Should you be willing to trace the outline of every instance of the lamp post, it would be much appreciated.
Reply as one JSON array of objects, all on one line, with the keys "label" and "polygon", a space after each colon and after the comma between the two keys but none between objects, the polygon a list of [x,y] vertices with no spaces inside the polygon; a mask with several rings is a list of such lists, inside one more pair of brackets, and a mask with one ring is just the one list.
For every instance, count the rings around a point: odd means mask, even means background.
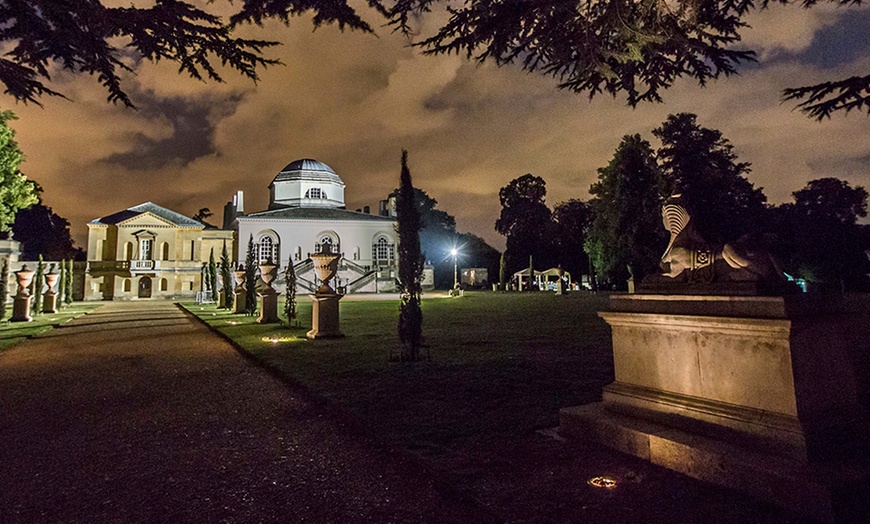
[{"label": "lamp post", "polygon": [[457,258],[458,252],[456,248],[451,249],[451,254],[453,258],[454,264],[454,290],[457,286],[458,282],[458,271]]}]

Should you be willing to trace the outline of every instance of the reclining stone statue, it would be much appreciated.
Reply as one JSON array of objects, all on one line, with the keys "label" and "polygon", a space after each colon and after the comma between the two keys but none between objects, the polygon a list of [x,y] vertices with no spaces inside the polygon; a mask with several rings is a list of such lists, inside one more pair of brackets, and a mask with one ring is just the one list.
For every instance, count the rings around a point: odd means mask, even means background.
[{"label": "reclining stone statue", "polygon": [[711,246],[696,229],[689,213],[682,203],[679,195],[673,195],[662,208],[662,218],[664,227],[670,234],[670,240],[660,262],[661,273],[645,280],[647,284],[683,283],[690,284],[707,284],[717,282],[750,282],[772,284],[780,284],[785,282],[784,274],[779,264],[766,247],[764,239],[757,235],[746,235],[734,242],[718,246]]}]

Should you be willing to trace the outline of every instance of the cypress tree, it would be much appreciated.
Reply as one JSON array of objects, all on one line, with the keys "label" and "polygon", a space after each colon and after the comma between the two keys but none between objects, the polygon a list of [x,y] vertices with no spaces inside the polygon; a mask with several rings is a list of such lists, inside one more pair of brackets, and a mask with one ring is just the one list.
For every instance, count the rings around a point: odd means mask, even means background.
[{"label": "cypress tree", "polygon": [[230,262],[226,245],[226,241],[224,239],[220,262],[220,270],[223,294],[221,296],[221,301],[219,305],[222,308],[227,309],[231,308],[233,288],[232,281],[232,276],[230,266]]},{"label": "cypress tree", "polygon": [[72,258],[68,260],[68,263],[64,304],[71,305],[73,301],[74,279],[73,259]]},{"label": "cypress tree", "polygon": [[0,320],[5,319],[6,309],[6,302],[8,294],[9,272],[9,261],[8,257],[3,259],[2,269],[0,269]]},{"label": "cypress tree", "polygon": [[400,185],[397,200],[397,209],[399,244],[399,284],[401,296],[401,306],[398,330],[402,346],[401,361],[415,361],[419,359],[419,352],[422,345],[422,312],[420,307],[421,293],[421,281],[423,266],[423,259],[420,247],[419,232],[421,228],[421,219],[419,209],[415,202],[415,194],[410,172],[407,165],[407,151],[402,150]]},{"label": "cypress tree", "polygon": [[39,256],[35,275],[33,279],[33,296],[31,304],[34,317],[41,314],[43,281],[44,277],[44,269],[43,256],[40,254]]},{"label": "cypress tree", "polygon": [[60,275],[58,287],[58,295],[57,300],[59,308],[64,305],[65,298],[66,292],[66,268],[65,266],[66,262],[64,258],[60,262]]},{"label": "cypress tree", "polygon": [[286,288],[285,305],[285,313],[288,325],[290,325],[297,318],[296,301],[296,278],[295,269],[291,258],[288,262],[284,277],[285,277]]},{"label": "cypress tree", "polygon": [[247,315],[253,316],[257,310],[256,296],[257,268],[255,264],[254,254],[253,237],[250,235],[246,254],[245,265],[245,284],[246,288],[245,303],[245,311]]},{"label": "cypress tree", "polygon": [[211,286],[212,298],[217,303],[218,298],[217,281],[217,269],[215,260],[214,255],[214,251],[213,246],[210,251],[209,261],[207,269]]},{"label": "cypress tree", "polygon": [[529,255],[529,279],[528,284],[527,291],[531,291],[534,278],[533,259],[533,255]]}]

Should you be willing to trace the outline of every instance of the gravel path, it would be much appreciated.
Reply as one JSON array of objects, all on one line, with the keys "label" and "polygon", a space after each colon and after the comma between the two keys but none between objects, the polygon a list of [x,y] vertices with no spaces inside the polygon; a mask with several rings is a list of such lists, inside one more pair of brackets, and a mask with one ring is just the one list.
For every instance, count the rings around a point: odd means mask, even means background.
[{"label": "gravel path", "polygon": [[0,353],[0,522],[477,522],[489,520],[477,508],[444,495],[430,476],[400,456],[384,451],[240,356],[231,346],[168,302],[111,303],[46,335]]}]

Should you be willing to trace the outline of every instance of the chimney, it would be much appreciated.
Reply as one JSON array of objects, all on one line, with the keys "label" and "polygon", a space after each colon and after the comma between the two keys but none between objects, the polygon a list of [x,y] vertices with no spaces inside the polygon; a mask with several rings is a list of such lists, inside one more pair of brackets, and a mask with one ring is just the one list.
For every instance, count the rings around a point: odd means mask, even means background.
[{"label": "chimney", "polygon": [[234,202],[237,214],[240,215],[245,215],[244,208],[244,195],[242,190],[238,190],[236,195],[234,198]]}]

